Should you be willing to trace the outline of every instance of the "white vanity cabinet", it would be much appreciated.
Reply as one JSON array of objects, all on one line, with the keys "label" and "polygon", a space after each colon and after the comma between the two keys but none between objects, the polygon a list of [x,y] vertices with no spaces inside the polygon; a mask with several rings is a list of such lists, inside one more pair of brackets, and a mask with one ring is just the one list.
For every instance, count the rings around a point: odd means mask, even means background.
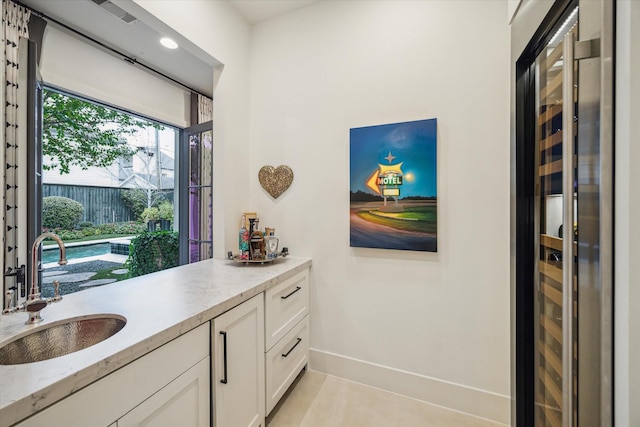
[{"label": "white vanity cabinet", "polygon": [[18,424],[19,427],[59,426],[71,427],[102,426],[175,425],[193,427],[210,427],[209,323],[206,323],[155,350]]},{"label": "white vanity cabinet", "polygon": [[264,314],[264,293],[259,294],[214,319],[211,333],[212,353],[212,393],[214,427],[265,427]]},{"label": "white vanity cabinet", "polygon": [[264,350],[266,363],[266,411],[268,415],[291,385],[300,372],[308,362],[309,340],[308,324],[309,302],[309,268],[299,273],[269,289],[265,293],[265,346]]},{"label": "white vanity cabinet", "polygon": [[[13,426],[26,427],[54,426],[77,427],[95,426],[102,427],[161,426],[200,427],[266,427],[266,418],[308,362],[309,334],[309,260],[293,258],[292,265],[275,264],[274,270],[263,268],[264,281],[259,293],[203,324],[101,378],[98,366],[89,366],[78,372],[87,372],[87,378],[100,378],[79,390],[70,392],[79,381],[71,375],[56,374],[60,379],[52,393],[47,396],[47,389],[35,388],[39,392],[13,406],[22,413],[14,418],[29,416]],[[199,308],[192,311],[181,308],[173,313],[174,301],[164,307],[168,314],[167,328],[181,324],[213,308],[229,307],[229,300],[219,298],[207,283],[197,294],[199,298],[188,303]],[[127,357],[128,348],[139,354],[162,333],[159,328],[154,329],[154,337],[146,333],[137,335],[133,326],[142,318],[136,310],[128,323],[134,347],[127,347],[128,339],[111,357],[110,362],[115,364],[118,357]],[[30,416],[31,409],[42,403],[38,398],[52,401],[63,394],[68,396]],[[233,266],[233,270],[219,276],[226,278],[233,273],[242,284],[243,270]],[[238,292],[245,298],[258,292],[256,288],[247,286]],[[214,301],[207,305],[200,295],[208,293]],[[251,273],[248,277],[254,283],[257,272],[248,267]],[[196,263],[191,268],[209,269],[204,263]],[[224,262],[215,266],[222,271],[230,267]],[[2,411],[9,413],[14,410],[5,402]],[[40,367],[45,374],[49,362],[45,361]],[[28,370],[26,379],[40,371]],[[174,283],[172,276],[159,282]],[[296,268],[296,274],[288,274],[290,268]],[[224,280],[219,286],[229,286]],[[175,294],[164,289],[166,294]]]}]

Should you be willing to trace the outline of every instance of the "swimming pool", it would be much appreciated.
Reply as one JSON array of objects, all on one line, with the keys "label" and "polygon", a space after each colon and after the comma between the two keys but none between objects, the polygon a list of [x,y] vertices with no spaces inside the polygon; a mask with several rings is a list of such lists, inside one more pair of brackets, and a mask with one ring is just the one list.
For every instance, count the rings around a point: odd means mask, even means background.
[{"label": "swimming pool", "polygon": [[[88,257],[107,254],[111,252],[110,243],[106,241],[106,243],[91,244],[80,246],[66,247],[66,256],[67,260]],[[43,250],[42,255],[42,263],[44,264],[57,262],[59,259],[59,250],[57,246],[51,249]]]}]

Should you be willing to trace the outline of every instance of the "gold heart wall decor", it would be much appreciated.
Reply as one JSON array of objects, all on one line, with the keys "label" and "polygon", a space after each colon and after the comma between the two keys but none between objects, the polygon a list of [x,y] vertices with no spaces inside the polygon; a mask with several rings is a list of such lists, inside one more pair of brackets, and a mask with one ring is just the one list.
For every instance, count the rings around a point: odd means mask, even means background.
[{"label": "gold heart wall decor", "polygon": [[261,185],[273,198],[277,198],[289,188],[293,181],[293,172],[289,166],[281,165],[275,168],[273,166],[265,165],[259,171],[258,177]]}]

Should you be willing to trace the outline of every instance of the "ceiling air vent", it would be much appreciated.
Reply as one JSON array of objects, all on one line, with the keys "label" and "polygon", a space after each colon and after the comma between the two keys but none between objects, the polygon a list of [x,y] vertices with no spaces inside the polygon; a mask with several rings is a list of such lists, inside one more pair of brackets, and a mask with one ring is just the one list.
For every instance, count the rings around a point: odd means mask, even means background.
[{"label": "ceiling air vent", "polygon": [[128,24],[136,21],[138,19],[119,7],[108,0],[89,0],[97,5],[106,10],[110,13],[118,18]]}]

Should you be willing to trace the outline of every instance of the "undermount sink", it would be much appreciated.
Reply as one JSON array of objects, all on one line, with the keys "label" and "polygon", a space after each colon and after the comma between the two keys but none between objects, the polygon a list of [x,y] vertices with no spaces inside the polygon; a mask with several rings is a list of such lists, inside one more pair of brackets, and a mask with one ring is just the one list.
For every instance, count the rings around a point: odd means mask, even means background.
[{"label": "undermount sink", "polygon": [[30,363],[46,360],[66,355],[89,347],[105,340],[120,331],[126,325],[126,319],[121,316],[109,314],[102,314],[93,316],[85,316],[66,320],[42,326],[16,338],[0,347],[0,365],[10,365]]}]

